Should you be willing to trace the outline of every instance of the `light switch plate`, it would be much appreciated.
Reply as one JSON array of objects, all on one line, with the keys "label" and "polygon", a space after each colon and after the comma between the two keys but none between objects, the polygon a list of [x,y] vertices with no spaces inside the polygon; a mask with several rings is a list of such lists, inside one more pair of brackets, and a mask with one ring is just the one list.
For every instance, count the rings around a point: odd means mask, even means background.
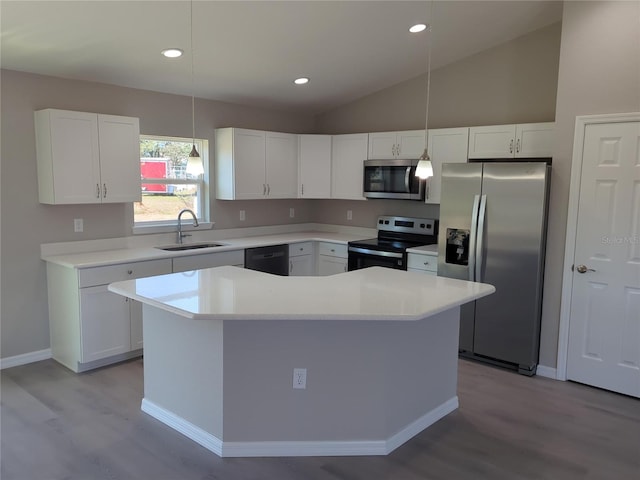
[{"label": "light switch plate", "polygon": [[83,219],[81,218],[78,218],[74,219],[74,232],[79,233],[79,232],[83,232]]}]

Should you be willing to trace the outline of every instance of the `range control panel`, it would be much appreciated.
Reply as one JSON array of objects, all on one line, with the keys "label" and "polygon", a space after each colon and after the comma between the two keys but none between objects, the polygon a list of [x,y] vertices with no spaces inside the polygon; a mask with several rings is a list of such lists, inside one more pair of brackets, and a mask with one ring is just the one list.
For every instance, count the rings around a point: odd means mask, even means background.
[{"label": "range control panel", "polygon": [[382,231],[426,235],[435,235],[437,231],[437,220],[431,219],[409,217],[387,216],[378,216],[377,230]]}]

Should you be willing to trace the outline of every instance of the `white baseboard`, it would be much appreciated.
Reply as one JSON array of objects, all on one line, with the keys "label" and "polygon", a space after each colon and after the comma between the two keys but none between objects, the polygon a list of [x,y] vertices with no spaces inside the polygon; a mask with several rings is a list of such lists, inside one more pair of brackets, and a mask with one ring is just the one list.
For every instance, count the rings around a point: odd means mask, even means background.
[{"label": "white baseboard", "polygon": [[545,366],[541,365],[538,365],[536,371],[536,375],[543,377],[555,379],[557,379],[557,369],[555,368]]},{"label": "white baseboard", "polygon": [[37,351],[0,359],[0,369],[4,369],[31,363],[52,358],[51,349],[46,349]]},{"label": "white baseboard", "polygon": [[339,441],[273,441],[251,442],[225,442],[169,411],[143,398],[141,407],[143,411],[221,457],[267,457],[312,456],[352,456],[387,455],[425,429],[437,421],[458,408],[458,400],[457,396],[445,402],[413,422],[391,437],[385,440]]}]

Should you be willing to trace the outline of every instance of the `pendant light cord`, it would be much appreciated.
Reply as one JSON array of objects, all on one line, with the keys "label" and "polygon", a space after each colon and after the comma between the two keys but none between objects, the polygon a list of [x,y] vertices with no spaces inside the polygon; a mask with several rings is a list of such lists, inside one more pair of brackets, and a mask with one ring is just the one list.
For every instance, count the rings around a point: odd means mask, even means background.
[{"label": "pendant light cord", "polygon": [[195,93],[194,78],[194,62],[193,39],[193,0],[190,0],[190,40],[191,62],[191,76],[192,104],[192,142],[195,147],[195,102],[194,97]]},{"label": "pendant light cord", "polygon": [[426,100],[425,127],[425,155],[428,149],[428,122],[429,114],[430,92],[431,64],[431,58],[433,39],[432,24],[433,26],[433,0],[430,2],[429,17],[428,39],[427,60],[427,77]]}]

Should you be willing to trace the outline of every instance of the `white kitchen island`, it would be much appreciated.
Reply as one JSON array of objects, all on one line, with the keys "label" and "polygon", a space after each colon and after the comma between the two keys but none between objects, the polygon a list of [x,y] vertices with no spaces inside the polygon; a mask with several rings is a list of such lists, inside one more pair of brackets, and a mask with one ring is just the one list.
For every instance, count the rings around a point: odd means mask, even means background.
[{"label": "white kitchen island", "polygon": [[[227,266],[112,283],[108,290],[144,303],[144,394],[142,410],[220,456],[373,455],[385,455],[456,408],[459,305],[492,293],[493,286],[378,267],[374,267],[326,277],[283,277]],[[306,389],[293,389],[293,368],[307,369]]]}]

